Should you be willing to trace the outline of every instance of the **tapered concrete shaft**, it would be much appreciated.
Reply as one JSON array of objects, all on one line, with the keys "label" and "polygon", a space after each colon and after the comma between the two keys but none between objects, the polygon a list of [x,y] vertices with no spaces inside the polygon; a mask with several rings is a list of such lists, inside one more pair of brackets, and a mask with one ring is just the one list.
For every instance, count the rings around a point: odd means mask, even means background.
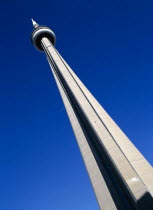
[{"label": "tapered concrete shaft", "polygon": [[32,35],[32,42],[36,49],[45,52],[63,101],[79,146],[80,150],[90,178],[100,209],[107,210],[117,209],[122,210],[128,209],[153,210],[153,168],[126,136],[87,89],[64,60],[55,48],[56,37],[52,30],[45,26],[39,26],[33,19],[32,21],[34,28]]},{"label": "tapered concrete shaft", "polygon": [[93,187],[100,207],[102,209],[145,209],[143,208],[152,209],[153,207],[152,199],[153,189],[153,170],[151,166],[125,135],[100,105],[82,83],[63,59],[47,38],[43,38],[41,43],[46,54],[64,103],[70,120],[82,155]]}]

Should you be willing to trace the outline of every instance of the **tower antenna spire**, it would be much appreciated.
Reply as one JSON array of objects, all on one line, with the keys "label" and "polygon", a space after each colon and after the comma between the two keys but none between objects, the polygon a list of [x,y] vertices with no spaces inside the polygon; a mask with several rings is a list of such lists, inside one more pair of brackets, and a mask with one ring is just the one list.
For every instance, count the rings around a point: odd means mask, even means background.
[{"label": "tower antenna spire", "polygon": [[40,25],[38,23],[31,18],[32,24],[34,28],[36,28]]}]

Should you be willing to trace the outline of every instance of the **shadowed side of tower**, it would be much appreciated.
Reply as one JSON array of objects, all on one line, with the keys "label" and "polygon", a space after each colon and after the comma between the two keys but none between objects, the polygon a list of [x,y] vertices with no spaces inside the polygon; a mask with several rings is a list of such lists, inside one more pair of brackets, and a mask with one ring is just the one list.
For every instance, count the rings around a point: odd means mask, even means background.
[{"label": "shadowed side of tower", "polygon": [[95,193],[100,207],[102,209],[149,209],[153,209],[153,170],[151,166],[125,135],[105,111],[83,84],[64,60],[55,48],[55,34],[48,28],[44,26],[39,26],[36,22],[32,22],[35,28],[32,34],[32,40],[34,45],[39,51],[43,51],[45,52],[56,82],[66,109],[68,115],[74,132],[84,161]]}]

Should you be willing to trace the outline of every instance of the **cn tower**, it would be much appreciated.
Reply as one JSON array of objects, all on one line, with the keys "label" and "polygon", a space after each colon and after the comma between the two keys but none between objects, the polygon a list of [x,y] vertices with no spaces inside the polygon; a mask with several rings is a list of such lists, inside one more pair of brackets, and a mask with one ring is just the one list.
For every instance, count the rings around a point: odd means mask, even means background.
[{"label": "cn tower", "polygon": [[152,167],[128,138],[106,112],[103,108],[88,90],[80,80],[55,48],[56,38],[54,32],[48,27],[39,25],[33,19],[32,21],[34,29],[32,33],[32,43],[37,50],[45,53],[50,66],[69,118],[83,159],[95,193],[100,209],[105,210],[113,210],[117,209],[122,210],[131,210],[135,209],[148,210],[153,210],[153,169]]}]

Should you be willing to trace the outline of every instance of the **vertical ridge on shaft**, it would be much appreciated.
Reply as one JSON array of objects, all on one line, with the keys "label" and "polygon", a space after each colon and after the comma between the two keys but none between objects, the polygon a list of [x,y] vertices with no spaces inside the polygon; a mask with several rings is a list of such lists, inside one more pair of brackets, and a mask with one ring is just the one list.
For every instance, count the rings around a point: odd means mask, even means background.
[{"label": "vertical ridge on shaft", "polygon": [[[71,122],[72,127],[75,134],[76,139],[77,137],[77,142],[79,147],[85,164],[90,178],[92,184],[98,201],[100,207],[104,209],[117,209],[115,205],[107,187],[103,178],[103,176],[101,179],[101,173],[96,163],[96,161],[87,142],[83,132],[80,126],[77,118],[69,101],[65,91],[64,90],[61,83],[60,82],[57,75],[56,74],[53,66],[50,62],[49,60],[48,60],[57,85],[60,93],[69,118]],[[97,176],[93,176],[93,172],[95,175]],[[103,194],[103,196],[99,196],[102,194]]]}]

